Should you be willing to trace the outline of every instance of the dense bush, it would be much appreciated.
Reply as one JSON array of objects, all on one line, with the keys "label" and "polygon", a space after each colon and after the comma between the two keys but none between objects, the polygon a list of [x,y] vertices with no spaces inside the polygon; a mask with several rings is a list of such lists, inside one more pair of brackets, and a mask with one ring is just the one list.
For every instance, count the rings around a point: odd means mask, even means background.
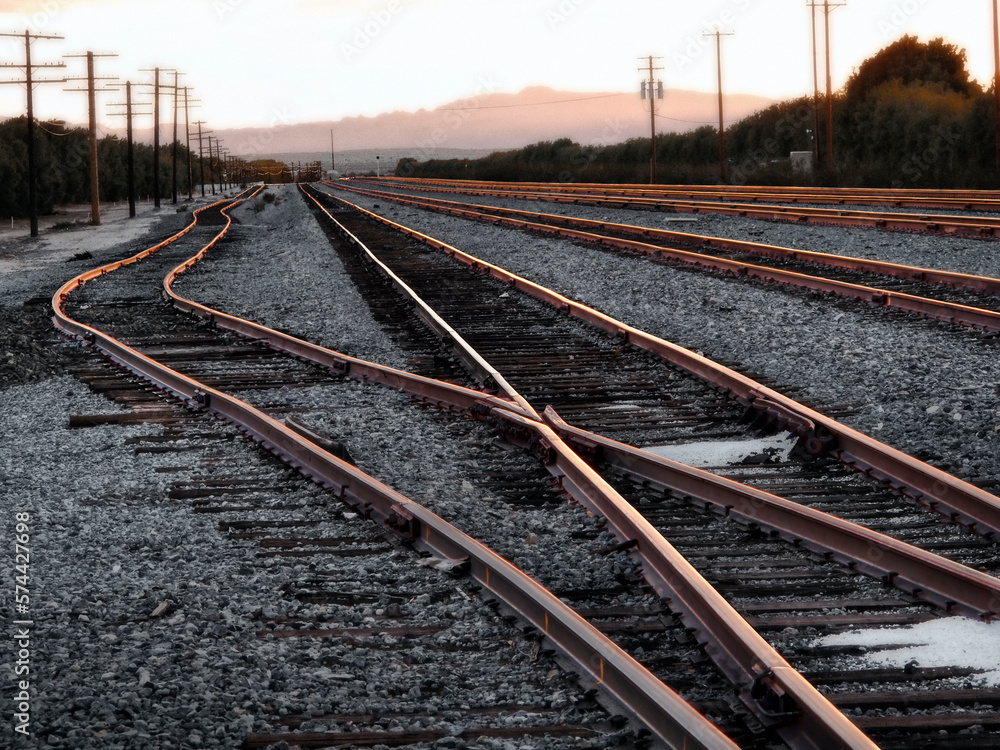
[{"label": "dense bush", "polygon": [[[1000,186],[995,164],[995,126],[992,90],[985,91],[969,77],[964,52],[938,38],[923,44],[914,37],[905,36],[863,63],[833,100],[834,152],[832,165],[809,173],[793,171],[788,158],[791,151],[813,151],[815,136],[823,150],[826,140],[825,101],[821,101],[817,134],[812,96],[774,104],[726,128],[727,181],[738,184],[819,184],[882,187],[993,188]],[[500,152],[478,160],[401,160],[395,173],[399,176],[569,182],[649,182],[650,139],[637,138],[607,147],[582,146],[567,139],[538,143],[519,150]],[[686,133],[656,135],[658,182],[702,184],[718,181],[718,140],[716,128],[705,126]]]}]

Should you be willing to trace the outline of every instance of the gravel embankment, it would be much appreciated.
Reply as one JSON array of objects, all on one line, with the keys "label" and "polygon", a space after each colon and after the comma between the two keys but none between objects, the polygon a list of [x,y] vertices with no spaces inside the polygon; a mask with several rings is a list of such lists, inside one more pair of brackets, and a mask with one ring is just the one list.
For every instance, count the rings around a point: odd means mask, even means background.
[{"label": "gravel embankment", "polygon": [[[176,470],[177,454],[137,453],[129,440],[162,434],[158,426],[68,428],[68,415],[122,411],[66,374],[65,367],[91,357],[55,337],[43,302],[67,279],[87,268],[137,252],[182,227],[190,217],[166,212],[134,225],[106,227],[0,246],[0,314],[17,324],[3,330],[4,358],[0,391],[0,433],[18,437],[0,456],[0,497],[4,498],[3,535],[12,540],[18,514],[27,514],[31,554],[29,611],[17,614],[8,586],[0,610],[7,624],[30,615],[30,735],[22,738],[5,725],[0,745],[31,748],[232,748],[249,732],[272,732],[268,717],[284,713],[383,715],[420,708],[431,712],[431,718],[380,721],[387,731],[422,728],[458,733],[467,721],[449,696],[421,695],[420,686],[446,684],[463,674],[463,702],[485,706],[510,703],[545,708],[575,723],[593,719],[573,712],[573,687],[542,662],[531,664],[529,644],[514,635],[478,602],[458,592],[438,602],[422,595],[402,604],[397,615],[447,626],[433,646],[457,655],[444,661],[418,644],[399,652],[388,638],[384,647],[365,648],[342,643],[331,651],[254,636],[262,621],[284,617],[309,622],[331,617],[331,609],[279,595],[289,582],[327,576],[346,590],[374,590],[380,585],[417,592],[442,587],[442,573],[419,566],[407,552],[377,563],[363,557],[320,564],[258,557],[255,543],[234,543],[219,532],[217,516],[195,514],[185,502],[168,500],[169,483],[189,479],[198,469]],[[233,304],[222,307],[279,325],[298,296],[312,303],[299,333],[362,357],[398,365],[402,356],[358,307],[358,301],[305,206],[289,188],[280,192],[287,202],[260,215],[245,207],[228,248],[239,253],[234,274],[228,260],[185,280],[205,283]],[[490,500],[464,486],[462,470],[429,474],[431,462],[454,449],[455,431],[391,393],[347,383],[332,421],[328,414],[329,394],[303,393],[301,404],[320,426],[349,437],[360,455],[385,449],[405,460],[369,466],[408,488],[427,484],[455,507]],[[331,538],[371,536],[371,523],[314,497],[321,490],[312,487],[281,497],[282,503],[301,503],[311,521],[321,507],[330,514],[314,532]],[[213,450],[222,471],[251,476],[271,471],[269,459],[247,442],[235,439]],[[524,562],[543,559],[558,546],[537,515],[528,515],[512,534]],[[494,439],[474,424],[457,436],[471,456],[497,451]],[[398,408],[410,411],[425,446],[407,455],[400,442],[409,443],[414,426],[398,422]],[[604,578],[582,575],[579,585],[605,581],[627,568],[618,558],[601,558]],[[378,604],[356,606],[349,621],[360,625],[381,614]],[[381,434],[363,425],[368,401],[379,404]],[[4,695],[13,699],[19,689],[10,672],[2,683]],[[560,525],[567,536],[579,518],[566,508]],[[533,720],[517,712],[496,722],[515,725]],[[472,646],[485,641],[502,643],[487,655]],[[468,746],[504,749],[511,743],[488,741]],[[303,731],[325,731],[331,726],[310,720]],[[254,517],[289,519],[289,513],[271,511]],[[171,602],[165,616],[152,615],[163,602]],[[467,746],[448,737],[440,747]],[[16,654],[11,645],[3,653],[8,664]],[[93,257],[65,263],[81,251]],[[265,267],[275,249],[278,266]],[[545,746],[569,747],[569,739]]]},{"label": "gravel embankment", "polygon": [[[384,200],[343,193],[347,199],[371,210],[375,203],[389,217],[671,341],[770,378],[824,405],[858,405],[858,414],[845,420],[852,426],[970,480],[1000,479],[1000,364],[993,338],[844,301],[657,264],[638,258],[392,204]],[[965,268],[965,258],[979,257],[977,271],[1000,275],[995,243],[823,227],[805,227],[719,216],[681,225],[698,234],[745,236],[767,243],[850,253],[865,245],[881,257],[913,263],[915,253],[933,267]],[[651,226],[665,226],[664,216],[647,212],[550,205],[540,209]],[[509,202],[523,209],[538,203]],[[963,265],[956,265],[955,254],[961,252]]]}]

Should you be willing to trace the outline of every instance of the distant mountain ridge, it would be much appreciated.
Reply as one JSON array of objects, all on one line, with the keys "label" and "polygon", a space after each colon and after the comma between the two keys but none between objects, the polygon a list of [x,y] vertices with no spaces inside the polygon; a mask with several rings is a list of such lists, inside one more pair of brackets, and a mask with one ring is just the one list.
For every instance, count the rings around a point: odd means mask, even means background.
[{"label": "distant mountain ridge", "polygon": [[[641,101],[638,92],[630,93],[560,91],[538,85],[515,93],[487,93],[460,100],[429,110],[387,112],[373,117],[357,116],[331,121],[232,129],[212,129],[213,138],[220,138],[228,153],[250,159],[292,153],[330,152],[330,130],[334,132],[335,151],[403,151],[420,160],[437,157],[438,152],[516,149],[532,143],[566,137],[585,145],[606,145],[637,137],[649,137],[650,126],[648,101]],[[718,125],[717,94],[667,89],[658,106],[656,125],[658,133],[688,131],[703,125]],[[776,100],[751,95],[735,94],[725,97],[724,116],[727,125],[773,104]],[[166,115],[161,124],[161,144],[170,142],[170,118]],[[148,143],[153,141],[151,128],[136,128],[135,139]],[[101,128],[124,139],[125,128]],[[191,151],[198,152],[196,130],[192,129]]]},{"label": "distant mountain ridge", "polygon": [[[418,159],[433,158],[439,149],[511,149],[541,141],[567,137],[583,144],[612,144],[634,137],[648,137],[650,129],[648,106],[637,93],[589,93],[557,91],[546,87],[532,87],[515,94],[486,94],[458,101],[430,110],[385,113],[374,117],[350,117],[335,121],[215,131],[232,154],[249,157],[295,152],[329,152],[331,127],[336,150],[405,149]],[[717,94],[668,89],[657,114],[657,132],[680,132],[718,123]],[[775,100],[754,96],[735,94],[725,100],[725,117],[727,124],[773,104]]]}]

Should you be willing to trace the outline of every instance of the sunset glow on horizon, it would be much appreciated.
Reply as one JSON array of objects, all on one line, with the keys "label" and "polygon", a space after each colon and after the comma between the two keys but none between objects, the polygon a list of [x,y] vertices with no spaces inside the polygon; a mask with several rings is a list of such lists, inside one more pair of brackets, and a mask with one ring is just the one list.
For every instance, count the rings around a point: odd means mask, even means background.
[{"label": "sunset glow on horizon", "polygon": [[[716,42],[705,33],[718,30],[735,34],[722,38],[724,91],[782,99],[811,94],[813,85],[810,9],[805,0],[714,0],[697,5],[647,0],[361,0],[285,0],[177,0],[170,4],[130,0],[7,0],[0,11],[0,32],[60,35],[64,40],[39,40],[32,45],[33,63],[60,62],[65,55],[92,51],[119,55],[98,61],[98,75],[116,75],[134,82],[150,81],[149,67],[177,68],[185,74],[179,79],[201,103],[196,117],[218,128],[261,127],[430,108],[483,93],[513,93],[534,84],[576,92],[637,92],[644,56],[653,55],[666,89],[716,91]],[[906,33],[927,41],[938,36],[966,51],[971,75],[986,88],[993,78],[992,4],[984,0],[850,0],[830,11],[833,88],[840,88],[859,64]],[[77,84],[45,84],[36,89],[36,117],[85,122],[85,95],[62,91]],[[24,115],[23,86],[0,86],[0,117]],[[0,37],[0,63],[24,63],[23,40]],[[105,93],[99,118],[105,127],[121,125],[106,105],[123,99],[123,93]],[[41,71],[48,77],[85,75],[84,61],[68,58],[66,71]],[[823,63],[823,9],[817,10],[821,91],[826,87]],[[0,72],[0,80],[15,80],[21,73],[12,67]]]}]

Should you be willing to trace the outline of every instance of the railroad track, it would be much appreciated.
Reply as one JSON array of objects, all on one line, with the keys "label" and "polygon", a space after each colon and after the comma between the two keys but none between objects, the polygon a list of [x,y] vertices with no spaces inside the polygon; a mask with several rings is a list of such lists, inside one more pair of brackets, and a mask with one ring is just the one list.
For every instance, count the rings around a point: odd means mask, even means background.
[{"label": "railroad track", "polygon": [[430,181],[395,178],[379,180],[379,184],[424,192],[443,192],[462,195],[515,198],[525,200],[693,214],[707,213],[785,222],[837,226],[858,226],[890,231],[915,232],[985,239],[993,239],[1000,228],[1000,219],[990,216],[975,216],[866,211],[856,209],[811,207],[796,205],[745,203],[614,194],[594,194],[587,188],[578,189],[571,184],[540,185],[536,183],[467,183],[447,181]]},{"label": "railroad track", "polygon": [[[661,185],[638,186],[633,184],[572,183],[577,192],[592,195],[680,198],[721,201],[736,200],[753,202],[768,201],[782,203],[861,205],[994,212],[1000,207],[1000,199],[994,190],[943,190],[850,188],[834,188],[718,185],[709,186]],[[483,183],[469,180],[438,181],[423,179],[419,183],[434,183],[476,187]],[[518,182],[520,187],[550,190],[554,187],[552,183]]]},{"label": "railroad track", "polygon": [[640,254],[660,261],[719,272],[747,281],[762,281],[824,293],[993,333],[1000,332],[1000,280],[992,278],[766,245],[587,219],[438,200],[417,199],[394,193],[364,190],[353,183],[336,185],[353,192],[474,220],[567,238],[621,251]]},{"label": "railroad track", "polygon": [[[818,466],[805,467],[801,464],[793,464],[793,474],[782,476],[781,471],[790,467],[784,466],[769,467],[762,471],[758,469],[760,483],[767,483],[772,489],[783,484],[787,488],[789,479],[801,480],[811,475],[814,479],[826,474],[825,480],[833,482],[840,489],[828,495],[830,501],[825,504],[828,508],[842,503],[851,497],[864,497],[866,507],[856,510],[857,518],[877,517],[885,513],[899,514],[898,505],[893,497],[886,492],[880,500],[870,485],[865,488],[864,483],[853,485],[849,482],[843,483],[845,475],[829,476],[829,466],[822,463]],[[337,211],[337,221],[343,220],[353,233],[362,234],[372,239],[372,244],[379,247],[379,257],[394,257],[390,265],[395,269],[409,269],[416,264],[417,256],[425,256],[429,254],[412,245],[404,251],[399,248],[400,242],[370,227],[364,230],[358,220],[352,218],[349,214]],[[914,616],[911,606],[914,602],[904,599],[891,604],[885,601],[872,605],[870,599],[868,605],[862,603],[863,599],[853,599],[849,593],[853,590],[848,587],[844,598],[826,602],[821,608],[826,605],[834,607],[847,604],[849,610],[856,605],[860,610],[868,609],[879,610],[884,606],[888,609],[896,607],[905,612],[901,617],[900,622],[916,617],[915,621],[926,615],[924,611]],[[441,285],[441,273],[427,270],[406,272],[399,270],[407,284],[421,290],[433,298]],[[974,547],[981,545],[975,536],[959,532],[958,536],[946,541],[942,537],[933,542],[925,538],[922,543],[932,546],[937,545],[938,549],[952,551],[969,543]],[[445,308],[467,311],[451,316],[445,316],[452,320],[463,319],[463,324],[470,318],[479,318],[479,313],[469,314],[468,309],[478,309],[475,305],[469,306],[468,301],[465,306],[456,301],[456,290],[449,287],[447,295],[449,300]],[[995,548],[990,540],[985,540],[977,553],[968,548],[969,561],[989,565],[995,560]],[[531,327],[531,322],[516,325],[514,314],[509,308],[504,308],[499,317],[506,321],[505,330],[523,330]],[[915,532],[913,539],[923,532],[919,530],[922,525],[925,531],[929,528],[933,528],[932,536],[936,535],[938,525],[925,518],[921,521],[915,518],[910,521]],[[490,305],[499,305],[504,295],[504,287],[499,287],[495,293],[480,293],[477,297],[491,300]],[[818,492],[805,486],[801,486],[796,489],[807,500],[811,494],[813,500],[820,499],[819,506],[824,504],[821,499],[823,492]],[[704,539],[714,539],[712,532],[698,533],[702,546],[700,560],[712,559],[714,552],[705,552]],[[570,390],[580,389],[581,381],[585,380],[578,372],[584,367],[581,363],[580,367],[575,368]],[[847,622],[855,622],[864,616],[852,611],[848,614],[840,613],[840,624]],[[822,581],[825,574],[807,574],[800,570],[792,574],[790,579],[814,577]],[[523,353],[519,365],[530,371],[540,369],[537,365],[533,368],[528,364],[529,356]],[[801,607],[799,614],[790,619],[803,623],[798,618],[809,607],[801,603],[790,607],[791,611]],[[540,320],[551,328],[550,321],[535,311],[528,320]],[[883,611],[873,616],[876,622],[883,618],[885,622],[892,621],[893,615],[886,616]],[[607,406],[610,402],[608,393],[604,392],[595,398]],[[519,380],[514,373],[518,368],[505,370],[515,386]],[[606,361],[597,365],[598,369],[620,369],[615,365],[610,365]],[[607,424],[588,424],[584,426],[600,429],[607,429]],[[421,283],[420,276],[435,279],[434,284]],[[878,722],[872,722],[871,726],[879,731],[885,729],[884,724],[878,728]],[[788,591],[791,586],[787,584],[776,587],[781,591]],[[559,401],[557,395],[554,400],[552,392],[544,394],[547,399]],[[471,333],[469,339],[476,340],[481,336],[477,333]],[[929,721],[927,732],[933,734],[935,730]],[[730,572],[729,579],[738,579],[740,575]],[[776,618],[775,622],[789,623],[789,619]],[[498,338],[508,338],[502,329],[498,334]],[[574,416],[585,419],[584,412],[578,412]],[[823,621],[822,616],[813,622],[819,626]],[[777,578],[777,574],[770,570],[766,575]],[[914,740],[911,736],[900,742],[905,743]],[[653,440],[663,440],[663,435],[656,435]],[[573,394],[569,401],[570,405],[578,394]],[[835,627],[838,617],[829,622]],[[634,428],[635,432],[641,435],[641,428]],[[508,349],[514,350],[516,343],[512,343]],[[585,362],[587,357],[580,357],[580,362]],[[717,430],[717,423],[709,428]],[[469,326],[463,325],[463,329],[469,331]],[[578,398],[585,400],[587,395],[582,395]],[[513,351],[509,351],[509,356],[513,359]],[[621,422],[629,422],[628,416]],[[636,434],[632,434],[631,438],[635,440]],[[532,387],[529,375],[529,388]],[[888,529],[888,523],[882,527]],[[572,354],[575,362],[576,353]],[[878,700],[871,697],[867,700]],[[663,418],[658,421],[662,424]]]},{"label": "railroad track", "polygon": [[[219,204],[183,238],[159,249],[153,259],[93,274],[82,289],[61,289],[54,299],[64,328],[74,330],[120,365],[142,373],[156,372],[155,387],[179,397],[190,408],[227,418],[334,492],[304,489],[302,476],[284,471],[274,476],[230,464],[171,487],[171,498],[191,503],[195,512],[219,514],[221,528],[239,541],[260,544],[262,559],[289,561],[289,579],[282,593],[310,605],[293,618],[248,613],[259,620],[259,636],[313,648],[313,642],[337,644],[326,658],[326,681],[359,681],[361,695],[377,688],[400,700],[397,714],[334,710],[283,673],[272,687],[292,690],[291,713],[264,717],[275,731],[247,735],[247,747],[263,747],[281,741],[312,747],[341,745],[347,732],[352,746],[416,744],[450,737],[510,739],[540,747],[576,746],[585,741],[601,746],[648,746],[650,731],[635,719],[636,714],[656,730],[655,742],[692,747],[734,747],[719,731],[548,592],[449,525],[362,474],[342,459],[329,457],[341,449],[300,422],[303,406],[287,393],[308,391],[308,404],[320,387],[343,391],[346,374],[392,385],[399,374],[347,358],[324,370],[170,309],[157,301],[165,274],[211,240],[224,218]],[[77,372],[86,382],[139,409],[135,420],[162,421],[168,431],[143,449],[198,454],[220,438],[198,420],[187,430],[144,386],[99,372]],[[546,473],[536,466],[533,481],[520,454],[512,467],[508,452],[493,448],[490,491],[541,507],[563,504]],[[586,578],[611,560],[589,552],[595,563],[558,594],[572,600],[600,590],[620,609],[625,598],[630,612],[652,598],[626,576],[624,587],[611,569],[604,581]],[[405,667],[394,683],[369,686],[357,675],[372,652],[393,655],[402,650]],[[290,429],[232,416],[225,392],[236,392],[284,419]],[[471,574],[459,589],[439,572],[428,581],[412,574],[414,556],[406,544],[431,553],[431,567]],[[437,670],[437,679],[421,679],[422,665],[454,661],[456,652],[476,653],[472,671]],[[443,392],[471,407],[514,406],[474,391],[444,387]],[[361,533],[343,525],[366,516],[381,520],[400,537],[389,542],[372,527]],[[609,712],[594,702],[597,685],[604,705],[640,700],[631,717]],[[361,572],[315,561],[342,559],[364,561]],[[426,387],[423,398],[439,398],[443,386],[415,377]],[[79,426],[133,417],[100,418],[77,415]],[[293,433],[307,436],[302,449],[283,443]],[[356,668],[343,669],[337,658],[347,649]],[[427,625],[421,606],[429,602],[438,612]],[[500,613],[473,603],[477,592]],[[74,322],[62,309],[105,330]],[[553,669],[555,662],[571,664],[576,673]],[[346,499],[358,508],[330,512]],[[523,618],[527,636],[509,627]],[[622,621],[609,604],[600,614]],[[603,549],[596,533],[586,539]],[[252,407],[234,405],[235,412],[249,412]],[[483,453],[492,440],[481,437]],[[545,644],[530,632],[545,633]],[[311,561],[304,577],[302,560]]]},{"label": "railroad track", "polygon": [[[461,412],[463,402],[472,411],[481,415],[488,413],[512,441],[526,444],[543,455],[549,468],[561,481],[563,490],[582,502],[596,502],[595,490],[600,489],[601,479],[587,472],[578,460],[561,452],[559,432],[576,441],[583,451],[588,445],[592,449],[601,441],[595,436],[575,432],[552,415],[546,414],[546,424],[553,425],[549,430],[543,429],[537,412],[532,413],[530,399],[515,399],[506,391],[508,374],[489,370],[483,378],[483,364],[466,355],[459,358],[472,361],[468,364],[477,377],[481,377],[487,387],[496,390],[496,395],[490,396],[407,376],[353,360],[321,352],[300,342],[294,342],[285,337],[278,337],[272,332],[266,332],[244,321],[229,319],[222,314],[179,301],[175,298],[175,304],[195,312],[224,328],[229,327],[239,331],[244,337],[267,338],[271,346],[293,351],[300,357],[324,362],[328,368],[334,370],[339,382],[346,375],[388,384],[403,388],[425,400]],[[757,673],[751,684],[743,687],[749,695],[742,696],[745,704],[749,696],[751,710],[756,702],[757,715],[746,718],[745,706],[733,706],[731,700],[701,696],[700,700],[707,705],[715,704],[717,713],[736,717],[729,726],[734,735],[739,736],[745,747],[770,746],[775,740],[775,732],[784,737],[794,746],[808,746],[801,743],[817,742],[817,737],[826,737],[828,741],[820,741],[820,746],[833,746],[827,742],[834,736],[829,728],[823,729],[822,724],[811,711],[807,711],[804,703],[798,703],[774,689],[779,685],[794,683],[796,678],[783,672],[784,667],[777,665],[778,673],[764,671]],[[278,366],[267,358],[274,353],[268,350],[268,355],[252,355],[250,368],[243,372],[242,357],[226,356],[220,349],[220,333],[210,330],[210,348],[214,350],[221,367],[207,368],[203,357],[199,356],[188,335],[195,327],[190,318],[183,318],[185,328],[170,334],[169,338],[181,342],[181,352],[166,353],[161,350],[158,354],[174,360],[176,364],[187,362],[186,366],[201,368],[199,375],[207,379],[218,377],[216,384],[238,389],[262,390],[254,387],[255,383],[266,382],[269,386],[265,391],[269,409],[281,410],[281,405],[274,402],[274,392],[289,389],[289,378],[280,371],[290,366],[283,363]],[[670,640],[669,629],[664,629],[662,605],[655,596],[653,602],[630,598],[624,616],[628,618],[618,629],[626,632],[628,637],[635,637],[637,633],[647,633],[647,639],[642,641],[643,651],[652,650],[652,643],[665,650],[656,652],[656,658],[661,661],[660,667],[676,673],[677,653],[665,649],[665,642]],[[419,530],[417,537],[425,542],[423,531],[431,532],[430,519],[416,514],[420,513],[402,498],[394,497],[395,505],[375,507],[378,498],[367,500],[357,496],[354,500],[368,515],[386,520],[399,531],[412,532]],[[174,380],[167,387],[172,390],[183,393],[188,401],[203,410],[227,413],[229,409],[223,394],[205,387],[199,388]],[[673,575],[653,560],[653,551],[645,540],[630,532],[626,534],[614,555],[621,555],[626,549],[632,554],[641,553],[642,564],[650,566],[646,573],[665,578]],[[979,607],[980,615],[996,604],[987,597],[997,595],[990,587],[993,583],[968,572],[963,583],[970,586],[977,581],[983,586],[980,590],[987,598],[978,603],[974,596],[963,590],[960,597],[952,606],[959,609]],[[586,601],[584,609],[594,609],[596,613],[588,613],[596,619],[615,620],[622,623],[622,596],[630,597],[635,594],[624,594],[615,587],[608,587],[608,595],[613,601],[602,603]],[[328,459],[322,466],[312,465],[308,450],[304,453],[298,453],[292,460],[299,463],[303,471],[320,477],[327,484],[339,486],[341,494],[354,494],[357,490],[346,491],[350,485],[341,477],[321,473],[332,470]],[[569,390],[581,391],[575,395],[575,403],[582,404],[587,398],[603,400],[618,397],[595,379],[588,383],[576,378]],[[668,603],[673,614],[683,621],[680,632],[691,634],[692,630],[701,634],[701,627],[692,625],[688,609],[689,601],[681,594]],[[608,518],[608,526],[621,535],[624,523],[637,523],[625,509],[600,506],[598,512]],[[622,390],[628,394],[624,398],[649,398],[650,390],[640,377],[630,377]],[[491,586],[489,572],[483,573],[481,557],[471,556],[469,563],[473,577],[490,592],[496,587],[495,579]],[[81,304],[92,305],[88,309],[100,320],[104,314],[110,315],[107,308],[120,308],[122,294],[117,299],[103,300],[111,304],[102,306],[100,297],[91,300],[83,299]],[[536,378],[537,393],[531,399],[551,399],[555,391],[544,383],[538,372],[533,374],[520,370],[515,374],[519,378]],[[134,319],[119,330],[120,335],[136,342],[147,334],[135,328],[138,322]],[[285,446],[283,434],[269,433],[263,440],[279,453],[295,450]],[[700,635],[686,644],[698,653],[704,649],[718,658],[717,646],[708,641],[702,641]],[[78,330],[93,337],[95,346],[117,349],[116,345],[91,331]],[[905,599],[898,607],[926,612],[926,604]],[[687,420],[680,420],[679,434],[690,435],[692,411],[688,409]],[[867,741],[855,734],[853,740],[841,740],[847,746],[868,747]],[[296,371],[291,378],[314,387],[317,382],[307,380],[310,374]],[[602,447],[607,457],[626,455],[610,444]],[[823,720],[832,722],[850,735],[850,731],[839,722],[834,713],[824,716]],[[794,565],[814,565],[828,562],[822,556],[808,564],[796,559]],[[711,682],[694,675],[691,682],[703,687]],[[640,613],[642,617],[650,617],[650,627],[637,624]],[[328,734],[324,737],[309,738],[309,742],[331,742]],[[123,296],[136,302],[143,298],[130,292]],[[548,515],[552,510],[546,506],[555,501],[542,499],[542,505]],[[583,533],[600,539],[597,527]],[[156,289],[158,271],[150,276],[149,282]],[[601,661],[601,676],[611,682],[611,674],[604,675],[605,662]],[[548,611],[546,610],[545,626],[538,629],[548,634]],[[792,416],[786,412],[778,415],[778,421],[787,420]],[[616,362],[621,361],[624,352],[611,353]],[[64,289],[56,296],[62,301],[70,290]],[[708,420],[714,430],[723,420]],[[875,708],[867,707],[871,711],[878,711],[881,705],[872,698]],[[818,574],[801,569],[800,577]],[[667,730],[657,726],[657,735],[663,737]],[[604,630],[616,630],[613,623],[607,623]],[[648,435],[658,440],[663,438],[649,430]],[[162,335],[154,346],[165,346]],[[519,465],[516,472],[523,474],[526,467]],[[594,344],[595,335],[590,331],[590,345]],[[927,591],[924,596],[933,600],[933,592]],[[305,743],[306,738],[300,733],[296,739]],[[197,494],[203,488],[186,488]],[[775,421],[773,413],[771,419],[765,419],[763,424]],[[441,355],[427,353],[431,360]],[[615,349],[632,349],[628,346],[616,346]],[[568,598],[574,598],[569,592],[562,592]],[[284,543],[294,549],[293,541]],[[758,612],[767,611],[765,603]],[[358,481],[358,476],[353,475],[351,482]],[[733,727],[742,721],[742,729]],[[261,380],[263,373],[271,380]],[[730,662],[740,658],[730,655]],[[758,495],[757,500],[763,502],[763,495]],[[581,341],[581,345],[586,344],[586,335]],[[658,482],[663,476],[658,476],[653,482]],[[720,716],[720,721],[726,721],[725,716]],[[334,463],[341,471],[345,468]],[[442,283],[439,275],[436,284]],[[239,344],[246,348],[246,341]],[[125,353],[118,350],[118,357]],[[671,508],[663,511],[674,513]],[[271,736],[260,740],[275,739]],[[571,406],[574,398],[565,406]],[[729,707],[726,712],[720,706]],[[457,557],[453,554],[442,557]],[[886,576],[890,582],[893,576]],[[502,289],[505,293],[509,286]],[[908,570],[903,576],[910,575]],[[682,524],[692,523],[686,520]]]}]

